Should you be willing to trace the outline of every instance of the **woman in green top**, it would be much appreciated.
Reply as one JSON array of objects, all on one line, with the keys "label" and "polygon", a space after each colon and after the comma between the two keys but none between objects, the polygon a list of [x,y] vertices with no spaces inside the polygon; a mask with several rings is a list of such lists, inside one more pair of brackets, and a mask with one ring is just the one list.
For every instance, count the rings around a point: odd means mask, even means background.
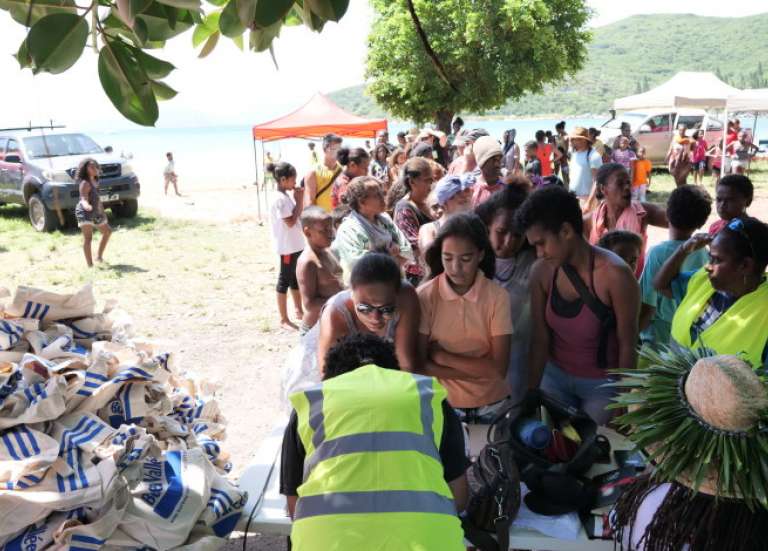
[{"label": "woman in green top", "polygon": [[[756,369],[766,366],[768,335],[768,283],[765,272],[768,261],[768,225],[754,218],[744,217],[732,219],[714,238],[706,234],[696,234],[686,241],[665,263],[654,279],[654,287],[666,296],[673,298],[679,304],[672,322],[672,338],[678,344],[688,348],[710,348],[721,354],[740,354]],[[698,271],[679,273],[686,256],[710,244],[709,262]]]}]

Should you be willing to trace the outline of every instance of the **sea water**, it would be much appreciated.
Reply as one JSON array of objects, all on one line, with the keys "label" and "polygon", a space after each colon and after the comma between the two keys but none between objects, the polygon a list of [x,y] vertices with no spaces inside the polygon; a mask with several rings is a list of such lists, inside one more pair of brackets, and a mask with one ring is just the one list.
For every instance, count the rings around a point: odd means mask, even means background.
[{"label": "sea water", "polygon": [[[159,189],[163,183],[163,169],[166,164],[165,152],[172,152],[182,188],[198,190],[231,189],[246,187],[263,178],[263,153],[269,152],[275,160],[288,161],[297,168],[299,175],[305,174],[310,168],[310,153],[307,139],[290,139],[262,144],[253,140],[251,125],[189,128],[160,128],[88,133],[102,146],[112,146],[116,154],[131,157],[131,162],[145,189],[149,186]],[[479,120],[466,118],[465,128],[483,128],[500,141],[505,130],[517,129],[516,142],[521,145],[532,139],[537,130],[552,130],[559,119],[544,119]],[[567,132],[577,126],[600,127],[607,118],[566,118]],[[755,143],[761,139],[768,139],[768,117],[758,119]],[[396,133],[401,130],[407,131],[412,125],[407,123],[391,122],[389,126],[390,139],[394,142]],[[366,140],[360,139],[344,140],[352,146],[362,146]],[[752,128],[753,119],[741,118],[742,128]],[[321,143],[317,140],[315,150],[322,156]]]}]

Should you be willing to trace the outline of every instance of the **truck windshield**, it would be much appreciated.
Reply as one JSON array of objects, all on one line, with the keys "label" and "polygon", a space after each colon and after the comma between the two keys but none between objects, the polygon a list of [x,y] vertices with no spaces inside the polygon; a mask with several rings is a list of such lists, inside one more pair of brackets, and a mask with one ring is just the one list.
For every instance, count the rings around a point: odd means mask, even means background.
[{"label": "truck windshield", "polygon": [[603,128],[620,129],[622,122],[628,122],[633,130],[637,128],[647,117],[645,113],[628,112],[617,116],[617,117],[603,124]]},{"label": "truck windshield", "polygon": [[32,158],[41,158],[102,153],[103,149],[90,138],[81,134],[59,134],[47,136],[31,137],[23,139],[27,153]]}]

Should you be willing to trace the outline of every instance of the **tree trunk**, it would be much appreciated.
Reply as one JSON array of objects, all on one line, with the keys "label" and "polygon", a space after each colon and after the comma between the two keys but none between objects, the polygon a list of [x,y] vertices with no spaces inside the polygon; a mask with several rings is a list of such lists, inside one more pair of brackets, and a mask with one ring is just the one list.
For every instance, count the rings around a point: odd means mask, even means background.
[{"label": "tree trunk", "polygon": [[449,135],[452,131],[451,125],[453,118],[454,113],[451,111],[444,110],[440,110],[435,113],[435,122],[437,129]]}]

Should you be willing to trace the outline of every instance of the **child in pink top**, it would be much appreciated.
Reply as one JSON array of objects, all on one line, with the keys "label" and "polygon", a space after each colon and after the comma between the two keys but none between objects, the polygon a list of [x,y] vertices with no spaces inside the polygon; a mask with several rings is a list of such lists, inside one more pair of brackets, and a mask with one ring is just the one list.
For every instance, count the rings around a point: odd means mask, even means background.
[{"label": "child in pink top", "polygon": [[703,176],[707,166],[707,149],[708,145],[704,138],[702,130],[698,130],[693,133],[694,146],[693,144],[692,162],[693,164],[692,169],[694,177],[694,185],[699,184],[703,184]]}]

